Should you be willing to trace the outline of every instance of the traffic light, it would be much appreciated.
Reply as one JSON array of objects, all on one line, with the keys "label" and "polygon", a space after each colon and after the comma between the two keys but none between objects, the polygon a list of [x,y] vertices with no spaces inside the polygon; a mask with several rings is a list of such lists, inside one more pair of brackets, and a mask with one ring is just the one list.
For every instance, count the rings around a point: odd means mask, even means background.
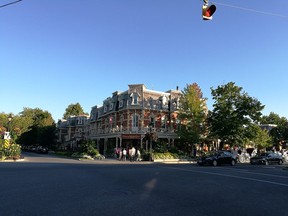
[{"label": "traffic light", "polygon": [[203,20],[212,20],[212,16],[215,12],[216,10],[216,6],[212,4],[213,5],[208,6],[210,5],[204,4],[202,7],[202,16]]}]

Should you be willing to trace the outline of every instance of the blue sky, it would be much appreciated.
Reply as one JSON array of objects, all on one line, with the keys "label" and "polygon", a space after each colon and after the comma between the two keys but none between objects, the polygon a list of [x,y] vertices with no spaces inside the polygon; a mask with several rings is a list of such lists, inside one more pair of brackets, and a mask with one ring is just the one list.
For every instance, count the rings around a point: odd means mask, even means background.
[{"label": "blue sky", "polygon": [[[178,85],[181,91],[187,84],[198,83],[208,101],[208,107],[212,108],[211,89],[231,81],[242,87],[249,95],[258,99],[265,107],[263,114],[274,112],[288,119],[287,81],[288,71],[288,0],[221,0],[213,1],[217,8],[212,21],[203,21],[201,15],[202,1],[198,0],[43,0],[25,0],[9,6],[0,8],[0,69],[1,89],[0,112],[19,114],[24,107],[39,108],[49,111],[56,121],[62,117],[68,105],[79,102],[85,111],[89,114],[92,106],[99,105],[116,90],[123,91],[127,90],[129,84],[145,84],[147,88],[162,91],[175,89]],[[0,0],[0,5],[12,2],[8,0]]]}]

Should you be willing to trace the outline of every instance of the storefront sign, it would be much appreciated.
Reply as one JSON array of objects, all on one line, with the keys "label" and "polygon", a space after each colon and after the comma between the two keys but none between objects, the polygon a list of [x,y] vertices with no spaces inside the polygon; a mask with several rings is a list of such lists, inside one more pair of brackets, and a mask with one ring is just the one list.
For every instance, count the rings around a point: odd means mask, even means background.
[{"label": "storefront sign", "polygon": [[141,139],[141,135],[139,134],[122,134],[122,139]]}]

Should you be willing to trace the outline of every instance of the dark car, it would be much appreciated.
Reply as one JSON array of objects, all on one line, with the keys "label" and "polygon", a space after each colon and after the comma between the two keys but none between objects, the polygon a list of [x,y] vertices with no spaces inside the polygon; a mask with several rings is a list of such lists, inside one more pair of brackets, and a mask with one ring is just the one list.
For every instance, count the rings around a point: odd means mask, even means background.
[{"label": "dark car", "polygon": [[217,152],[212,152],[199,158],[198,157],[197,164],[200,165],[211,165],[215,166],[224,164],[228,164],[234,166],[237,162],[237,156],[228,151],[215,151]]},{"label": "dark car", "polygon": [[36,148],[36,152],[42,154],[48,154],[48,148],[47,147],[39,146]]},{"label": "dark car", "polygon": [[281,165],[283,162],[281,155],[271,152],[273,153],[262,153],[251,158],[250,159],[250,164],[262,164],[266,165],[273,164],[277,164]]}]

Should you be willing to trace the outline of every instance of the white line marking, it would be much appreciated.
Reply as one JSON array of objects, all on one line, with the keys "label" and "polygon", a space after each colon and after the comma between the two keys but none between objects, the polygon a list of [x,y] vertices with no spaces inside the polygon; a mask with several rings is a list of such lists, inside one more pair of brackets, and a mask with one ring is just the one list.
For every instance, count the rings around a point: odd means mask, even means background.
[{"label": "white line marking", "polygon": [[204,174],[215,175],[227,177],[241,179],[253,181],[264,183],[265,183],[281,186],[288,187],[288,184],[286,184],[270,181],[263,180],[251,178],[245,177],[236,176],[232,175],[216,173],[203,171],[188,170],[179,168],[166,167],[162,167],[162,168],[178,170],[189,172],[202,173]]}]

